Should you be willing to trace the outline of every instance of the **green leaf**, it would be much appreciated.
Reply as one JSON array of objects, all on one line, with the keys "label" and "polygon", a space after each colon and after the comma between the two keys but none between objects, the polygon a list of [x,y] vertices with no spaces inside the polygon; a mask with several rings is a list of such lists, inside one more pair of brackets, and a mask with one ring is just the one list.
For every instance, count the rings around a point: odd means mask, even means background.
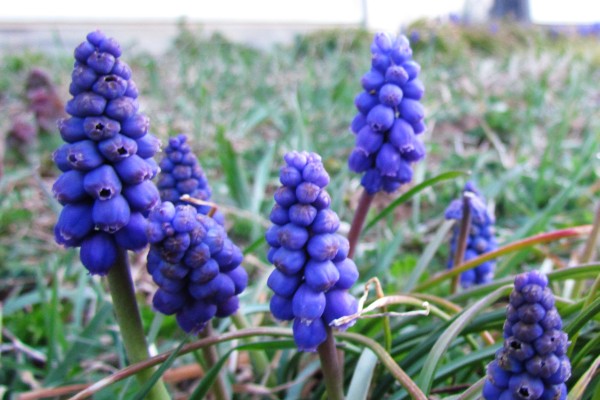
[{"label": "green leaf", "polygon": [[418,379],[418,384],[425,394],[428,394],[432,385],[436,370],[441,359],[445,354],[451,343],[475,316],[480,312],[495,302],[500,298],[508,294],[512,289],[512,285],[506,285],[485,296],[458,315],[448,328],[446,328],[431,350],[425,362]]},{"label": "green leaf", "polygon": [[370,349],[365,348],[362,352],[355,368],[355,371],[352,377],[348,391],[347,400],[362,400],[367,399],[371,382],[378,360],[377,356]]},{"label": "green leaf", "polygon": [[468,176],[469,172],[459,171],[448,171],[450,172],[445,172],[416,185],[401,195],[392,202],[376,216],[366,224],[363,230],[363,234],[374,226],[379,221],[394,211],[394,209],[410,199],[418,193],[440,182],[463,176]]},{"label": "green leaf", "polygon": [[191,400],[200,400],[205,398],[209,390],[217,377],[219,372],[232,352],[238,350],[275,350],[295,348],[296,346],[293,340],[273,340],[269,341],[265,341],[240,345],[231,349],[227,352],[208,370],[200,383],[189,398]]},{"label": "green leaf", "polygon": [[187,335],[181,342],[178,346],[161,365],[159,369],[154,372],[150,378],[144,385],[132,400],[143,400],[150,391],[154,385],[162,376],[175,360],[180,352],[184,345],[188,340],[191,335]]},{"label": "green leaf", "polygon": [[582,399],[588,386],[596,374],[596,373],[600,366],[600,356],[598,356],[588,370],[584,373],[576,384],[572,387],[567,396],[567,400],[577,400]]},{"label": "green leaf", "polygon": [[445,239],[448,232],[452,227],[456,221],[444,221],[424,250],[415,267],[412,271],[404,287],[404,293],[410,293],[431,261],[442,243]]},{"label": "green leaf", "polygon": [[231,196],[242,209],[247,209],[249,205],[250,191],[248,187],[248,182],[245,169],[242,165],[239,155],[235,151],[231,143],[225,136],[225,127],[219,126],[216,133],[216,138],[217,150],[219,158]]},{"label": "green leaf", "polygon": [[565,327],[565,331],[569,337],[573,337],[579,330],[597,314],[600,312],[600,297],[599,297],[585,308]]}]

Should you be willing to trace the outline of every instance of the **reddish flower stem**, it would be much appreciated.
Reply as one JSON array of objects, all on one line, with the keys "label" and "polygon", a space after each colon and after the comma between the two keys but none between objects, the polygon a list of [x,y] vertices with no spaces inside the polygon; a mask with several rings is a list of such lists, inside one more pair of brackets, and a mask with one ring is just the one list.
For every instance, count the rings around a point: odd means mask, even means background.
[{"label": "reddish flower stem", "polygon": [[354,215],[350,230],[348,234],[349,246],[348,258],[353,258],[356,248],[357,243],[359,238],[367,215],[374,196],[369,194],[364,188],[359,201],[358,206]]}]

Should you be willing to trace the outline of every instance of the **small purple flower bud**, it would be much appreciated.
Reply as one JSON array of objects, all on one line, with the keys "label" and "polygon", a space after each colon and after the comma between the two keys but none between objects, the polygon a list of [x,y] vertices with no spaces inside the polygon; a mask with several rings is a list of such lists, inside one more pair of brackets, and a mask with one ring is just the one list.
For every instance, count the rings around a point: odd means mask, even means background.
[{"label": "small purple flower bud", "polygon": [[292,205],[296,203],[297,199],[296,198],[295,190],[286,186],[281,186],[283,187],[278,188],[274,194],[274,198],[276,203],[283,207],[287,208]]},{"label": "small purple flower bud", "polygon": [[144,158],[148,158],[153,156],[160,151],[160,140],[153,135],[147,133],[143,136],[136,140],[137,146],[138,148],[137,153],[140,157]]},{"label": "small purple flower bud", "polygon": [[324,311],[326,303],[326,298],[324,293],[315,291],[306,284],[301,284],[297,291],[295,293],[292,302],[292,307],[295,318],[305,323],[320,318]]},{"label": "small purple flower bud", "polygon": [[[82,171],[89,171],[101,165],[104,160],[93,142],[89,140],[84,140],[66,146],[66,160],[72,169]],[[56,163],[56,156],[55,161]]]},{"label": "small purple flower bud", "polygon": [[356,107],[359,111],[365,115],[369,113],[371,109],[379,103],[378,98],[376,95],[367,92],[363,92],[355,97],[354,103]]},{"label": "small purple flower bud", "polygon": [[104,75],[94,83],[92,88],[93,92],[98,94],[109,100],[115,99],[124,95],[126,91],[128,85],[128,81],[119,76],[114,74],[110,75]]},{"label": "small purple flower bud", "polygon": [[133,139],[138,139],[142,137],[147,134],[149,127],[150,123],[149,119],[146,115],[142,114],[136,114],[121,123],[121,133]]},{"label": "small purple flower bud", "polygon": [[361,80],[361,84],[366,92],[370,92],[374,90],[377,90],[384,84],[385,80],[383,74],[376,70],[372,69],[364,75]]},{"label": "small purple flower bud", "polygon": [[181,293],[174,293],[165,291],[159,288],[155,293],[153,297],[153,303],[154,309],[166,315],[172,315],[176,313],[183,307],[186,302],[186,296]]},{"label": "small purple flower bud", "polygon": [[378,170],[373,168],[366,171],[361,180],[361,184],[369,194],[373,195],[381,190],[382,186],[382,177]]},{"label": "small purple flower bud", "polygon": [[245,269],[240,265],[230,271],[226,272],[226,275],[233,281],[235,289],[234,294],[237,295],[241,294],[247,286],[249,277]]},{"label": "small purple flower bud", "polygon": [[414,61],[411,60],[406,62],[402,64],[402,66],[406,71],[410,80],[412,80],[416,78],[420,72],[421,68],[419,64]]},{"label": "small purple flower bud", "polygon": [[310,322],[295,318],[293,325],[294,339],[297,346],[300,351],[315,352],[318,346],[326,340],[327,333],[325,325],[321,319],[316,319]]},{"label": "small purple flower bud", "polygon": [[290,275],[297,274],[303,268],[306,261],[306,256],[304,250],[291,250],[281,247],[275,251],[272,257],[272,262],[276,268],[286,274]]},{"label": "small purple flower bud", "polygon": [[98,46],[100,51],[105,52],[107,52],[111,54],[116,58],[120,57],[122,52],[121,49],[120,45],[115,39],[108,37],[107,37],[100,42]]},{"label": "small purple flower bud", "polygon": [[226,274],[220,273],[209,281],[201,284],[191,283],[188,287],[189,292],[194,298],[203,300],[212,299],[218,302],[223,301],[235,294],[235,286],[232,280]]},{"label": "small purple flower bud", "polygon": [[[326,295],[327,304],[324,311],[323,318],[326,323],[329,324],[334,320],[342,317],[355,314],[358,310],[358,303],[355,297],[350,294],[347,290],[342,290],[335,289],[327,291]],[[356,322],[356,320],[338,327],[341,330],[345,330]]]},{"label": "small purple flower bud", "polygon": [[93,207],[92,216],[95,226],[104,231],[109,233],[113,233],[124,227],[129,222],[131,211],[128,203],[123,196],[118,195],[106,200],[96,200]]},{"label": "small purple flower bud", "polygon": [[282,297],[291,298],[299,287],[301,283],[301,275],[296,274],[288,275],[282,272],[278,269],[274,269],[269,276],[267,281],[267,285],[273,292]]},{"label": "small purple flower bud", "polygon": [[[384,132],[388,130],[393,124],[394,120],[394,111],[393,109],[382,104],[378,104],[369,111],[367,117],[367,122],[373,131],[378,132]],[[402,103],[400,106],[402,110]]]},{"label": "small purple flower bud", "polygon": [[96,275],[106,275],[109,271],[111,267],[115,264],[118,250],[116,245],[112,236],[103,232],[96,232],[84,239],[81,245],[80,256],[82,263],[91,274]]},{"label": "small purple flower bud", "polygon": [[420,79],[416,78],[408,82],[402,86],[402,90],[404,94],[404,97],[415,100],[419,100],[423,97],[425,89],[423,84]]},{"label": "small purple flower bud", "polygon": [[412,124],[423,120],[424,116],[424,109],[422,105],[419,101],[408,98],[404,98],[400,103],[399,107],[400,115],[408,122]]},{"label": "small purple flower bud", "polygon": [[128,64],[123,61],[119,59],[117,59],[110,74],[114,74],[119,76],[124,79],[129,80],[131,77],[132,73],[131,69]]},{"label": "small purple flower bud", "polygon": [[390,57],[386,55],[381,53],[373,53],[371,59],[371,67],[383,73],[390,67],[391,63]]},{"label": "small purple flower bud", "polygon": [[375,34],[374,38],[373,43],[376,47],[376,49],[371,50],[374,52],[380,51],[385,53],[389,52],[392,48],[392,38],[386,33],[384,32],[380,32]]},{"label": "small purple flower bud", "polygon": [[74,49],[74,58],[81,63],[85,63],[90,55],[95,51],[95,46],[91,43],[87,41],[84,41]]},{"label": "small purple flower bud", "polygon": [[185,332],[192,333],[200,332],[205,327],[207,322],[216,315],[217,309],[216,305],[208,303],[203,300],[197,300],[192,303],[187,302],[177,314],[176,317],[178,324]]},{"label": "small purple flower bud", "polygon": [[63,118],[58,121],[58,128],[60,132],[62,138],[65,142],[70,143],[74,143],[86,139],[86,135],[84,129],[84,120],[80,118],[76,118]]},{"label": "small purple flower bud", "polygon": [[338,250],[339,243],[335,234],[318,234],[311,237],[308,241],[307,250],[312,259],[320,261],[331,260],[334,258]]},{"label": "small purple flower bud", "polygon": [[366,151],[360,147],[355,147],[351,153],[348,161],[349,169],[354,172],[359,173],[363,172],[373,167],[373,157]]},{"label": "small purple flower bud", "polygon": [[390,107],[397,107],[400,103],[404,95],[402,89],[396,85],[388,83],[388,84],[383,85],[379,91],[379,101],[384,105]]},{"label": "small purple flower bud", "polygon": [[92,92],[83,92],[78,94],[72,99],[67,102],[66,107],[67,113],[75,117],[80,117],[82,118],[87,116],[100,115],[104,112],[107,102],[105,98]]},{"label": "small purple flower bud", "polygon": [[155,185],[151,181],[147,180],[137,184],[125,187],[123,194],[129,203],[132,210],[143,212],[151,210],[154,206],[158,204],[160,200],[160,195]]},{"label": "small purple flower bud", "polygon": [[100,152],[105,158],[114,163],[115,163],[129,157],[137,153],[137,145],[135,141],[125,136],[117,134],[114,137],[103,140],[97,145]]},{"label": "small purple flower bud", "polygon": [[[397,37],[392,49],[391,50],[391,58],[395,64],[400,64],[408,60],[412,57],[412,50],[410,44],[408,40],[403,34]],[[407,62],[412,62],[411,60]]]},{"label": "small purple flower bud", "polygon": [[279,225],[284,225],[291,221],[290,220],[288,214],[288,209],[283,207],[276,203],[275,203],[273,207],[269,216],[270,221],[274,224]]},{"label": "small purple flower bud", "polygon": [[323,233],[336,233],[340,225],[339,219],[336,213],[332,210],[327,208],[319,211],[314,219],[311,227],[313,232],[318,234]]},{"label": "small purple flower bud", "polygon": [[302,179],[307,182],[313,183],[319,187],[319,188],[323,188],[329,184],[330,178],[327,172],[324,168],[322,162],[310,162],[305,167],[302,172]]},{"label": "small purple flower bud", "polygon": [[112,69],[114,65],[115,61],[115,56],[109,53],[100,51],[95,51],[87,58],[87,64],[95,71],[100,74],[108,74]]},{"label": "small purple flower bud", "polygon": [[110,119],[103,116],[95,116],[91,117],[88,117],[83,120],[83,129],[85,136],[90,139],[98,141],[111,138],[115,136],[121,129],[120,124],[116,121]]},{"label": "small purple flower bud", "polygon": [[299,203],[292,205],[289,209],[289,216],[290,222],[294,224],[299,226],[306,227],[312,224],[317,214],[317,210],[312,206],[308,204],[303,204]]},{"label": "small purple flower bud", "polygon": [[298,202],[305,204],[309,204],[315,201],[317,198],[321,189],[318,185],[310,182],[304,181],[296,187],[295,196]]},{"label": "small purple flower bud", "polygon": [[319,292],[325,292],[335,285],[338,280],[340,275],[338,270],[332,262],[328,260],[322,261],[309,260],[306,264],[305,269],[305,283],[312,289]]},{"label": "small purple flower bud", "polygon": [[304,228],[294,224],[288,223],[280,228],[278,232],[278,238],[281,245],[287,249],[292,250],[299,250],[305,245],[308,240],[309,236],[308,231]]},{"label": "small purple flower bud", "polygon": [[84,189],[84,180],[85,174],[79,171],[71,170],[62,174],[53,185],[52,190],[54,196],[58,202],[64,205],[81,201],[86,199],[87,195]]},{"label": "small purple flower bud", "polygon": [[79,246],[84,238],[93,231],[94,225],[92,218],[92,204],[87,202],[79,203],[66,204],[63,208],[60,214],[57,222],[55,226],[55,236],[57,243],[70,247]]},{"label": "small purple flower bud", "polygon": [[536,399],[540,398],[544,390],[544,385],[541,379],[532,376],[525,373],[511,377],[509,381],[509,391],[513,394],[513,398],[522,399]]},{"label": "small purple flower bud", "polygon": [[136,99],[139,95],[139,91],[134,81],[130,79],[128,83],[127,89],[124,95],[130,98]]},{"label": "small purple flower bud", "polygon": [[133,98],[124,96],[111,99],[106,106],[106,110],[105,111],[107,116],[118,121],[124,121],[130,118],[137,113],[139,106],[138,102]]},{"label": "small purple flower bud", "polygon": [[412,126],[403,119],[397,119],[391,129],[389,135],[389,139],[390,143],[394,145],[399,151],[403,152],[412,148],[414,140],[414,132]]},{"label": "small purple flower bud", "polygon": [[122,187],[121,182],[113,168],[109,165],[105,164],[87,173],[83,181],[83,186],[86,192],[95,199],[100,200],[108,200],[120,194]]},{"label": "small purple flower bud", "polygon": [[89,89],[94,84],[98,77],[95,71],[91,68],[83,64],[76,63],[71,75],[72,83],[78,87],[85,90]]},{"label": "small purple flower bud", "polygon": [[233,314],[238,310],[239,306],[239,298],[236,296],[231,296],[231,297],[221,302],[217,303],[217,311],[215,315],[216,317],[223,318],[227,317]]},{"label": "small purple flower bud", "polygon": [[344,258],[343,260],[335,263],[335,265],[339,272],[339,278],[335,285],[335,288],[340,289],[348,289],[358,280],[359,274],[357,267],[353,260],[348,258]]},{"label": "small purple flower bud", "polygon": [[292,299],[278,295],[279,294],[275,294],[271,297],[270,304],[270,311],[275,319],[285,321],[294,319],[294,314],[292,308]]},{"label": "small purple flower bud", "polygon": [[295,168],[291,166],[285,165],[280,170],[280,180],[281,184],[292,188],[297,186],[302,180],[302,173]]},{"label": "small purple flower bud", "polygon": [[396,175],[396,171],[400,168],[400,164],[402,161],[400,153],[396,149],[392,144],[386,143],[382,145],[382,146],[376,157],[376,165],[380,172],[384,176],[392,176]]},{"label": "small purple flower bud", "polygon": [[136,154],[133,154],[114,164],[115,169],[121,179],[128,184],[137,184],[149,180],[152,175],[152,171],[150,165],[143,159]]},{"label": "small purple flower bud", "polygon": [[140,212],[132,212],[130,216],[129,223],[115,233],[115,239],[118,246],[129,250],[138,251],[144,248],[148,243],[146,231],[147,231],[147,220]]},{"label": "small purple flower bud", "polygon": [[393,65],[386,70],[385,76],[385,80],[389,83],[398,85],[402,87],[408,81],[409,77],[408,72],[401,66],[397,65]]},{"label": "small purple flower bud", "polygon": [[368,154],[372,154],[377,152],[380,148],[383,143],[384,139],[384,135],[379,132],[374,131],[370,126],[366,126],[360,130],[356,138],[356,148],[360,149],[364,152]]},{"label": "small purple flower bud", "polygon": [[352,132],[356,134],[367,124],[366,119],[366,118],[362,113],[358,113],[352,120],[350,128]]}]

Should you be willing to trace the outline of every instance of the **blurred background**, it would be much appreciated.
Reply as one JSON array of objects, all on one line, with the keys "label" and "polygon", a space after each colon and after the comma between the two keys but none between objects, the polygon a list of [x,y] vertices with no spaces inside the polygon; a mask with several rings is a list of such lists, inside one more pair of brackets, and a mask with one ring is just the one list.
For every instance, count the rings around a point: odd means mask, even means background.
[{"label": "blurred background", "polygon": [[156,53],[164,51],[177,33],[177,24],[185,21],[186,25],[211,33],[218,31],[228,39],[259,47],[267,47],[275,43],[288,43],[297,35],[329,28],[349,28],[358,27],[396,32],[418,19],[453,19],[468,23],[484,23],[490,20],[509,16],[518,20],[535,24],[559,26],[590,25],[600,21],[600,3],[583,0],[562,1],[558,0],[425,0],[418,1],[398,0],[315,0],[293,1],[263,0],[246,1],[242,0],[198,1],[174,0],[167,2],[146,2],[142,8],[135,2],[108,0],[102,1],[102,7],[92,6],[87,2],[68,0],[52,1],[31,0],[13,2],[5,1],[0,10],[0,51],[28,47],[43,47],[63,45],[69,48],[76,45],[92,24],[101,25],[126,42],[138,44],[146,50]]}]

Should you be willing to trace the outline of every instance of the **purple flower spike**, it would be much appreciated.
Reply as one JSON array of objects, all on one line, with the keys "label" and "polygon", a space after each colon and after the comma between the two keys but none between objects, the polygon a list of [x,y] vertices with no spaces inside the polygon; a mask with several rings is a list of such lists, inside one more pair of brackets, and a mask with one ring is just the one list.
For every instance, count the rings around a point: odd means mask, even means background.
[{"label": "purple flower spike", "polygon": [[425,148],[416,136],[425,130],[424,119],[424,108],[419,101],[424,93],[424,86],[419,78],[420,66],[412,60],[412,52],[408,39],[403,36],[393,39],[385,33],[377,33],[371,46],[372,58],[372,69],[361,78],[361,84],[365,91],[360,93],[355,99],[355,105],[358,111],[351,124],[351,131],[356,134],[356,147],[350,155],[348,164],[351,171],[362,174],[361,183],[367,192],[372,195],[382,190],[389,193],[396,191],[402,184],[409,183],[413,176],[410,164],[425,157]]},{"label": "purple flower spike", "polygon": [[[270,302],[270,309],[275,320],[293,320],[294,339],[299,350],[313,352],[326,338],[326,326],[338,318],[356,313],[357,301],[348,291],[358,277],[358,271],[353,261],[347,258],[349,245],[347,239],[337,233],[340,223],[337,214],[329,208],[331,199],[325,188],[330,180],[318,154],[305,152],[289,152],[283,157],[286,163],[280,170],[280,181],[283,185],[274,194],[275,204],[269,217],[273,224],[266,232],[265,237],[270,247],[268,258],[275,266],[266,283],[274,293]],[[350,324],[337,329],[346,329]]]},{"label": "purple flower spike", "polygon": [[147,228],[151,247],[147,260],[147,267],[159,289],[155,294],[153,302],[156,310],[168,315],[175,314],[179,325],[185,332],[199,332],[213,316],[225,317],[234,313],[240,305],[237,296],[247,287],[248,275],[241,265],[243,256],[240,250],[227,237],[226,231],[211,218],[200,213],[191,205],[174,205],[169,202],[164,202],[150,213]]},{"label": "purple flower spike", "polygon": [[[467,241],[467,245],[465,253],[465,262],[485,253],[495,250],[497,246],[494,230],[495,219],[492,213],[487,209],[484,198],[477,189],[473,182],[468,182],[465,186],[464,193],[468,196],[471,218],[471,227]],[[466,271],[462,274],[460,281],[463,288],[467,288],[473,285],[488,283],[492,280],[494,275],[495,261],[488,261],[476,267],[472,270]],[[450,256],[448,262],[448,269],[453,267],[455,253],[461,224],[457,222],[463,219],[463,199],[461,198],[452,201],[445,211],[445,218],[457,220],[454,228],[450,246]]]},{"label": "purple flower spike", "polygon": [[[496,358],[487,366],[487,377],[482,392],[484,399],[488,400],[509,399],[551,399],[558,400],[567,398],[567,389],[565,383],[571,375],[570,362],[566,354],[569,343],[567,335],[559,327],[561,323],[553,301],[553,295],[548,286],[548,279],[536,270],[516,276],[507,311],[504,329],[504,346],[496,354]],[[539,293],[539,296],[531,297],[531,293]]]},{"label": "purple flower spike", "polygon": [[158,190],[150,180],[159,170],[152,157],[156,151],[156,139],[148,133],[148,118],[138,113],[137,91],[131,77],[131,68],[120,59],[121,51],[119,44],[98,30],[87,35],[87,39],[76,48],[74,54],[76,60],[71,77],[70,92],[74,97],[66,103],[66,111],[71,116],[58,122],[61,137],[67,142],[53,153],[53,160],[62,173],[53,186],[54,197],[64,206],[54,230],[57,243],[70,247],[81,247],[80,257],[85,267],[93,274],[106,275],[115,262],[120,250],[140,250],[148,244],[147,234],[150,230],[157,236],[161,230],[149,228],[145,217],[159,200]]},{"label": "purple flower spike", "polygon": [[[206,176],[197,158],[190,147],[187,136],[182,134],[169,138],[169,143],[164,151],[165,155],[160,164],[161,170],[159,177],[159,188],[162,201],[168,201],[174,204],[192,204],[181,200],[181,196],[188,195],[192,198],[205,201],[210,201],[212,192]],[[214,220],[223,225],[225,221],[224,216],[218,209],[213,216]],[[200,213],[205,215],[211,210],[211,206],[193,205]],[[140,147],[146,147],[140,144]]]}]

